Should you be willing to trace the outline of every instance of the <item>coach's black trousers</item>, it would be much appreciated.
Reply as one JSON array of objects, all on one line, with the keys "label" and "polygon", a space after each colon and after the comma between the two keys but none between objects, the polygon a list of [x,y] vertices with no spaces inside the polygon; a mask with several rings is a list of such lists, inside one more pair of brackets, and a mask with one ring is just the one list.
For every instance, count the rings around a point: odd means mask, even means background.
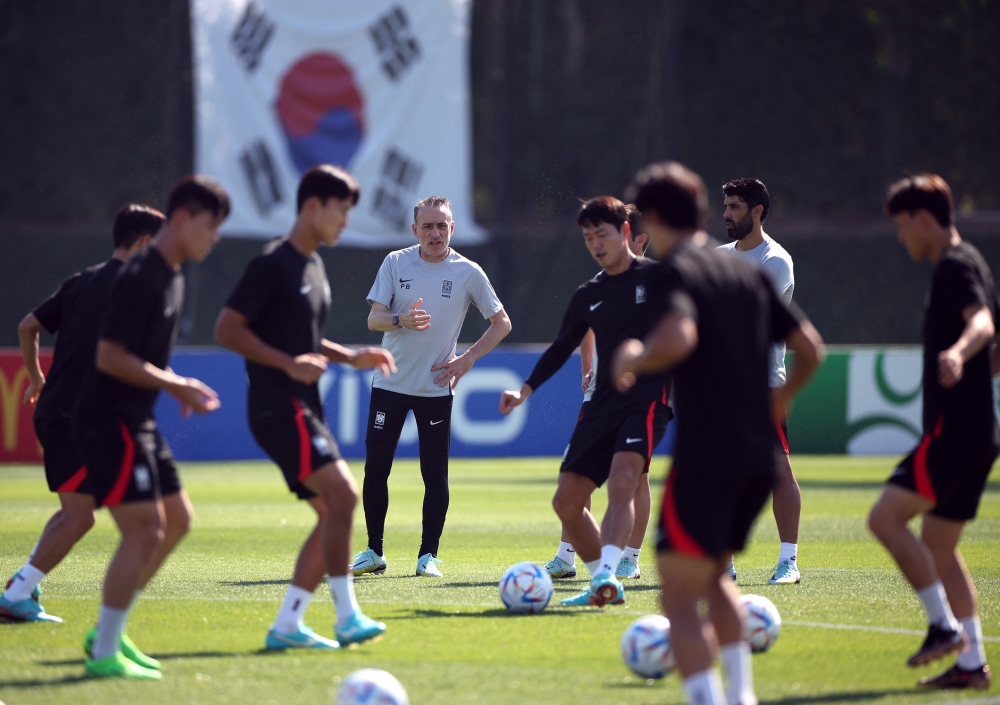
[{"label": "coach's black trousers", "polygon": [[371,398],[366,437],[366,456],[363,499],[368,535],[368,547],[380,555],[384,555],[383,545],[385,521],[389,503],[388,480],[403,426],[408,412],[412,410],[418,427],[421,475],[425,486],[422,537],[418,557],[427,553],[437,554],[449,503],[448,466],[452,396],[422,397],[373,388]]}]

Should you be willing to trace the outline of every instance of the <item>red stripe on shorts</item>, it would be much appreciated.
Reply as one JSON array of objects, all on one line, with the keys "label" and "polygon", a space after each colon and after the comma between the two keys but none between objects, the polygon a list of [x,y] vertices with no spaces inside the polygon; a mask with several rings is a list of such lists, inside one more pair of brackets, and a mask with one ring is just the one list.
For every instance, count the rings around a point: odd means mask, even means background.
[{"label": "red stripe on shorts", "polygon": [[312,473],[311,460],[311,446],[310,435],[305,423],[304,416],[304,411],[296,399],[292,398],[292,402],[296,410],[295,419],[299,437],[299,472],[298,479],[300,482],[307,478]]},{"label": "red stripe on shorts", "polygon": [[103,502],[104,506],[115,506],[121,503],[132,475],[135,453],[135,444],[125,424],[120,421],[119,426],[125,446],[122,461],[117,479],[111,490]]},{"label": "red stripe on shorts", "polygon": [[65,482],[57,488],[56,492],[75,492],[87,475],[86,465],[82,465],[78,471]]},{"label": "red stripe on shorts", "polygon": [[914,455],[914,473],[916,490],[919,495],[933,502],[937,502],[936,493],[929,475],[927,464],[927,457],[932,440],[940,436],[943,424],[943,414],[939,419],[932,434],[925,434]]},{"label": "red stripe on shorts", "polygon": [[780,423],[775,422],[775,425],[781,445],[785,454],[787,455],[790,454],[788,442],[787,437]]},{"label": "red stripe on shorts", "polygon": [[653,452],[654,436],[653,426],[655,413],[656,401],[652,402],[647,415],[646,426],[648,449],[644,469],[648,470]]},{"label": "red stripe on shorts", "polygon": [[679,554],[697,557],[706,557],[707,553],[687,532],[684,528],[677,513],[674,497],[673,487],[675,475],[675,468],[671,467],[668,477],[664,496],[662,517],[663,527],[674,551]]}]

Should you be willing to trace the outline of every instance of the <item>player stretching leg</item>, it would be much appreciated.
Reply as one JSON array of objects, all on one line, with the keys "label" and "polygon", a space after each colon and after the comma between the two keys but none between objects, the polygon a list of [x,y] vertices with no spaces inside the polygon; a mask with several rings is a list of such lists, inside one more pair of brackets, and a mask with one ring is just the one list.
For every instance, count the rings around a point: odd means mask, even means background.
[{"label": "player stretching leg", "polygon": [[[727,233],[735,241],[720,248],[731,251],[758,265],[768,274],[785,304],[791,303],[794,287],[793,262],[787,251],[763,231],[762,225],[769,212],[769,195],[765,185],[757,179],[743,178],[724,184],[723,189]],[[772,507],[778,531],[780,544],[778,561],[769,584],[795,584],[801,582],[797,562],[797,547],[801,507],[801,492],[790,465],[786,423],[783,419],[777,429],[784,453],[779,459],[778,479],[773,490]],[[772,389],[780,388],[785,382],[785,345],[777,342],[774,347],[769,367],[769,384]],[[735,565],[729,564],[731,578],[736,579]]]},{"label": "player stretching leg", "polygon": [[84,647],[89,654],[85,662],[87,676],[160,679],[159,664],[140,653],[123,638],[127,617],[139,593],[188,529],[191,511],[170,450],[158,429],[152,410],[161,389],[180,400],[182,414],[209,412],[220,406],[216,393],[198,380],[177,376],[168,367],[183,303],[184,279],[179,267],[186,261],[203,261],[218,238],[218,227],[229,212],[229,197],[219,184],[206,177],[187,177],[174,186],[168,199],[167,222],[148,247],[126,263],[115,282],[103,319],[96,352],[96,368],[89,372],[81,392],[75,430],[92,485],[96,505],[107,506],[123,538],[108,567],[96,633],[88,635]]},{"label": "player stretching leg", "polygon": [[[669,379],[666,374],[649,378],[625,395],[611,386],[606,364],[598,367],[596,388],[592,399],[584,404],[561,467],[553,505],[567,537],[580,554],[593,579],[588,589],[560,604],[601,606],[624,602],[624,589],[615,575],[627,541],[631,538],[635,521],[634,498],[653,451],[663,435],[672,412],[666,401]],[[526,400],[538,387],[558,371],[582,341],[589,328],[594,331],[597,354],[606,361],[624,339],[645,335],[659,313],[648,294],[646,280],[652,262],[635,256],[626,243],[630,232],[624,203],[606,195],[586,202],[577,217],[588,249],[603,271],[576,290],[569,304],[558,337],[543,354],[520,390],[502,392],[499,411],[506,414]],[[608,481],[608,508],[600,529],[587,507],[593,491]]]},{"label": "player stretching leg", "polygon": [[[215,331],[217,341],[245,357],[249,381],[248,414],[253,437],[282,470],[288,487],[316,511],[318,523],[300,550],[293,577],[281,607],[264,643],[267,649],[307,648],[332,649],[381,636],[386,626],[365,616],[358,607],[349,570],[351,532],[358,491],[353,477],[325,421],[318,381],[329,362],[347,363],[356,368],[380,367],[385,375],[394,370],[392,355],[375,348],[347,349],[321,337],[332,300],[323,262],[316,252],[321,245],[335,246],[361,193],[353,177],[340,168],[324,165],[309,170],[301,179],[297,195],[298,216],[288,237],[272,242],[249,265],[220,314]],[[334,641],[321,637],[303,624],[303,614],[325,574],[338,612]]]},{"label": "player stretching leg", "polygon": [[[742,550],[754,521],[770,494],[777,471],[778,438],[773,420],[783,417],[789,401],[814,372],[822,355],[822,342],[810,323],[785,305],[764,273],[739,258],[716,250],[702,228],[708,198],[702,181],[697,175],[677,163],[660,163],[642,169],[629,189],[642,212],[656,254],[664,259],[651,281],[651,295],[664,301],[668,312],[644,343],[627,340],[613,359],[613,381],[625,390],[648,374],[673,368],[674,395],[680,411],[673,466],[667,478],[657,544],[663,609],[671,624],[671,639],[688,702],[700,705],[755,705],[749,647],[742,639],[742,619],[738,589],[725,573],[731,553]],[[784,340],[796,355],[785,385],[771,393],[766,382],[773,342]],[[725,697],[718,672],[712,666],[715,657],[698,612],[698,601],[707,600],[710,619],[729,681]],[[727,428],[727,443],[710,443],[720,428]]]},{"label": "player stretching leg", "polygon": [[[957,547],[965,524],[974,518],[1000,443],[993,407],[992,377],[1000,372],[1000,347],[994,346],[1000,302],[990,269],[979,251],[961,238],[954,225],[954,206],[950,188],[939,176],[927,174],[903,179],[890,187],[884,209],[895,221],[899,239],[914,260],[929,260],[935,264],[924,324],[923,407],[923,437],[916,449],[898,465],[868,517],[870,529],[891,554],[922,602],[930,624],[925,642],[907,663],[914,667],[959,651],[956,663],[941,675],[920,680],[919,685],[938,688],[989,688],[991,677],[986,661],[975,586]],[[909,519],[922,515],[921,537],[914,536],[907,527]]]},{"label": "player stretching leg", "polygon": [[[615,574],[617,578],[639,579],[641,575],[639,564],[639,558],[650,514],[651,498],[647,465],[642,474],[634,499],[635,517],[632,533],[626,545]],[[594,353],[594,333],[589,329],[580,345],[582,382],[581,387],[584,394],[584,402],[590,401],[596,386],[597,357]],[[558,553],[543,566],[554,579],[575,577],[577,573],[575,565],[575,551],[563,528]],[[646,234],[641,231],[639,210],[632,204],[626,204],[629,232],[628,247],[636,257],[645,257],[648,241]],[[587,510],[592,508],[588,497]]]},{"label": "player stretching leg", "polygon": [[[30,384],[25,393],[25,403],[35,405],[34,422],[36,434],[44,450],[44,467],[50,491],[59,493],[60,508],[49,520],[28,560],[9,582],[0,600],[0,615],[19,621],[63,621],[45,613],[39,601],[40,581],[56,567],[93,525],[95,507],[85,466],[72,433],[72,424],[82,378],[93,363],[101,316],[113,281],[123,263],[146,246],[165,221],[163,214],[145,206],[132,204],[117,211],[113,227],[114,254],[107,262],[78,272],[64,282],[59,289],[23,319],[18,328],[22,353]],[[52,366],[46,379],[39,365],[39,334],[42,329],[57,335]]]}]

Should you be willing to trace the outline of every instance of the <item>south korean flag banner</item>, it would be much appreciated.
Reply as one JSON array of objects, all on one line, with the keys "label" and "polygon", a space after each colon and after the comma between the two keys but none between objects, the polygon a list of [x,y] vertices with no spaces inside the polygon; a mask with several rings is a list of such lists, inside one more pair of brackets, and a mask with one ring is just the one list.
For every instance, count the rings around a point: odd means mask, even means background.
[{"label": "south korean flag banner", "polygon": [[315,165],[327,163],[346,167],[359,182],[363,196],[339,242],[358,247],[407,246],[416,242],[410,229],[415,201],[432,194],[450,198],[456,227],[453,243],[459,245],[483,242],[487,234],[473,222],[467,47],[472,0],[191,0],[196,112],[195,170],[217,178],[231,194],[234,210],[221,231],[224,235],[268,238],[288,233],[296,214],[295,193],[301,174]]}]

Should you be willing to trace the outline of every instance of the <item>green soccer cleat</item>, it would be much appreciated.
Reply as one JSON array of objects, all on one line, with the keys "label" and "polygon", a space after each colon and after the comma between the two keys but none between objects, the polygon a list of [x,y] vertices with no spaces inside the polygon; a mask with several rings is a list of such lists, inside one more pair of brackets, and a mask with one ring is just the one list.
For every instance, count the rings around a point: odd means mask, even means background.
[{"label": "green soccer cleat", "polygon": [[562,606],[581,606],[585,607],[590,606],[590,592],[589,587],[578,594],[561,600],[559,603]]},{"label": "green soccer cleat", "polygon": [[429,552],[419,557],[416,569],[416,576],[440,578],[444,576],[435,564],[443,563]]},{"label": "green soccer cleat", "polygon": [[265,650],[285,650],[291,648],[325,650],[336,650],[340,648],[340,644],[336,641],[325,638],[317,634],[307,626],[300,624],[298,630],[293,633],[285,633],[279,632],[272,628],[268,632],[265,641]]},{"label": "green soccer cleat", "polygon": [[605,571],[593,577],[589,590],[590,600],[590,604],[599,607],[603,607],[607,604],[624,604],[625,600],[625,595],[623,586],[619,580]]},{"label": "green soccer cleat", "polygon": [[544,565],[545,569],[553,579],[570,578],[576,577],[577,571],[574,564],[565,561],[557,555]]},{"label": "green soccer cleat", "polygon": [[159,670],[145,668],[137,664],[120,652],[117,652],[113,655],[99,660],[85,659],[85,672],[87,677],[94,678],[120,678],[142,680],[159,680],[163,677]]},{"label": "green soccer cleat", "polygon": [[769,584],[774,585],[793,584],[797,584],[801,582],[801,578],[800,573],[796,566],[789,561],[785,560],[778,564],[773,575],[769,580]]},{"label": "green soccer cleat", "polygon": [[42,622],[63,623],[62,619],[56,616],[48,614],[37,600],[29,598],[15,602],[6,598],[0,593],[0,616],[14,621],[25,622]]},{"label": "green soccer cleat", "polygon": [[[121,652],[125,657],[138,665],[148,669],[161,670],[161,663],[157,660],[148,656],[141,652],[127,635],[123,633],[120,637],[119,644]],[[83,646],[86,656],[90,657],[92,653],[92,648],[97,636],[97,628],[95,625],[87,634],[84,641]]]},{"label": "green soccer cleat", "polygon": [[381,622],[377,622],[367,617],[359,610],[355,610],[344,625],[335,627],[335,635],[340,644],[344,646],[380,638],[386,630],[386,625]]},{"label": "green soccer cleat", "polygon": [[628,556],[623,553],[616,570],[615,577],[619,579],[640,579],[640,569],[637,561]]},{"label": "green soccer cleat", "polygon": [[366,548],[366,550],[354,556],[351,569],[354,576],[358,576],[369,573],[376,574],[381,574],[385,573],[387,566],[387,562],[385,558],[379,555],[369,548]]}]

